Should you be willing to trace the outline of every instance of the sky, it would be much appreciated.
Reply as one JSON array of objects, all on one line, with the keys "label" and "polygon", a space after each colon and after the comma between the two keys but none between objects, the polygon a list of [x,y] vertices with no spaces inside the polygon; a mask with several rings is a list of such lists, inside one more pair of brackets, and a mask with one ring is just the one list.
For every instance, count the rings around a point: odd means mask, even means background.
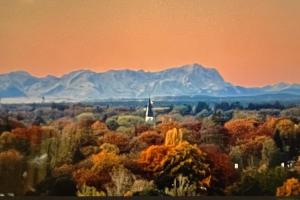
[{"label": "sky", "polygon": [[244,86],[260,86],[279,82],[300,83],[300,0],[149,0],[4,0],[0,0],[0,73],[20,70],[24,70],[36,76],[45,76],[49,74],[59,76],[74,70],[87,69],[98,72],[102,72],[112,69],[143,69],[147,71],[157,71],[172,67],[186,64],[197,63],[217,69],[227,82]]}]

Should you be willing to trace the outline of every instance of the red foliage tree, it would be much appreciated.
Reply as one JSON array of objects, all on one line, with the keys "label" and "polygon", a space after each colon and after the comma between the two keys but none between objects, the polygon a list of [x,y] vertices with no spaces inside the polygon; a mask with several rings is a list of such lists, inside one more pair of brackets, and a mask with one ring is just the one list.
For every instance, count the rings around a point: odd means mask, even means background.
[{"label": "red foliage tree", "polygon": [[148,131],[144,132],[138,136],[138,142],[142,142],[145,143],[150,146],[151,145],[158,145],[163,143],[164,139],[164,137],[156,132],[157,131]]},{"label": "red foliage tree", "polygon": [[128,152],[130,149],[130,139],[126,134],[120,133],[107,133],[103,138],[102,142],[104,143],[108,143],[116,145],[119,149],[121,153]]},{"label": "red foliage tree", "polygon": [[18,138],[28,140],[31,144],[36,145],[40,144],[42,142],[43,136],[43,130],[38,126],[31,126],[33,127],[25,128],[18,128],[13,130],[12,133],[13,134]]},{"label": "red foliage tree", "polygon": [[231,184],[237,179],[238,175],[235,169],[234,170],[234,165],[231,161],[229,156],[221,150],[218,146],[214,145],[201,145],[200,148],[202,150],[207,154],[207,158],[210,164],[210,166],[212,177],[211,183],[214,190],[216,190],[212,192],[223,193],[223,189],[227,186]]},{"label": "red foliage tree", "polygon": [[79,169],[73,173],[73,177],[75,181],[79,187],[83,186],[84,184],[95,187],[98,189],[104,189],[103,187],[105,183],[108,183],[111,179],[108,173],[102,173],[104,172],[96,173],[89,169]]}]

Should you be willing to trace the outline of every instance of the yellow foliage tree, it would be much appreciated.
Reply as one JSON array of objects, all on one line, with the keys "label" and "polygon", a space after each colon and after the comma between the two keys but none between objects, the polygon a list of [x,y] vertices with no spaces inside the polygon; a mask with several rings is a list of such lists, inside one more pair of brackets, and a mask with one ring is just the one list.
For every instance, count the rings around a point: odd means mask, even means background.
[{"label": "yellow foliage tree", "polygon": [[95,187],[91,186],[87,186],[85,183],[84,185],[80,187],[80,188],[77,192],[77,196],[81,197],[98,196],[106,196],[106,194],[102,191],[98,191]]},{"label": "yellow foliage tree", "polygon": [[170,130],[166,133],[165,141],[165,145],[176,145],[180,144],[183,140],[183,133],[182,129],[174,128]]},{"label": "yellow foliage tree", "polygon": [[291,134],[294,132],[295,126],[294,122],[288,119],[281,119],[276,125],[276,129],[279,130],[279,131],[282,135],[286,135]]},{"label": "yellow foliage tree", "polygon": [[121,162],[121,158],[117,155],[116,154],[111,152],[101,151],[101,152],[91,157],[91,161],[93,162],[93,166],[92,169],[94,172],[105,171],[111,171],[114,166],[118,166]]}]

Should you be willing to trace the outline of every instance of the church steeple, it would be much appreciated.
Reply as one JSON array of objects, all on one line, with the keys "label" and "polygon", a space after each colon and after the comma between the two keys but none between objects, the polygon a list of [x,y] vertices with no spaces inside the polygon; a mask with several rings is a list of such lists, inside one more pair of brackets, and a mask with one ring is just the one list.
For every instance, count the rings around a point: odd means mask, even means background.
[{"label": "church steeple", "polygon": [[152,106],[152,103],[150,97],[149,97],[147,106],[146,111],[145,121],[150,123],[154,122],[154,114]]}]

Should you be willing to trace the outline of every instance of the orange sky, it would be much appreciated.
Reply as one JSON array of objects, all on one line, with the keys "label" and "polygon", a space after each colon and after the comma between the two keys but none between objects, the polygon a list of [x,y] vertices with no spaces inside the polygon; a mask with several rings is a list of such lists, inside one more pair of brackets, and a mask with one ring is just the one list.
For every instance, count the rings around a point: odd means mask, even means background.
[{"label": "orange sky", "polygon": [[0,73],[18,70],[25,70],[35,75],[42,76],[49,74],[59,75],[76,69],[90,69],[94,71],[105,71],[109,69],[141,69],[155,71],[174,66],[196,62],[205,66],[217,68],[226,81],[245,86],[256,86],[283,81],[300,83],[300,0],[149,0],[0,0]]}]

